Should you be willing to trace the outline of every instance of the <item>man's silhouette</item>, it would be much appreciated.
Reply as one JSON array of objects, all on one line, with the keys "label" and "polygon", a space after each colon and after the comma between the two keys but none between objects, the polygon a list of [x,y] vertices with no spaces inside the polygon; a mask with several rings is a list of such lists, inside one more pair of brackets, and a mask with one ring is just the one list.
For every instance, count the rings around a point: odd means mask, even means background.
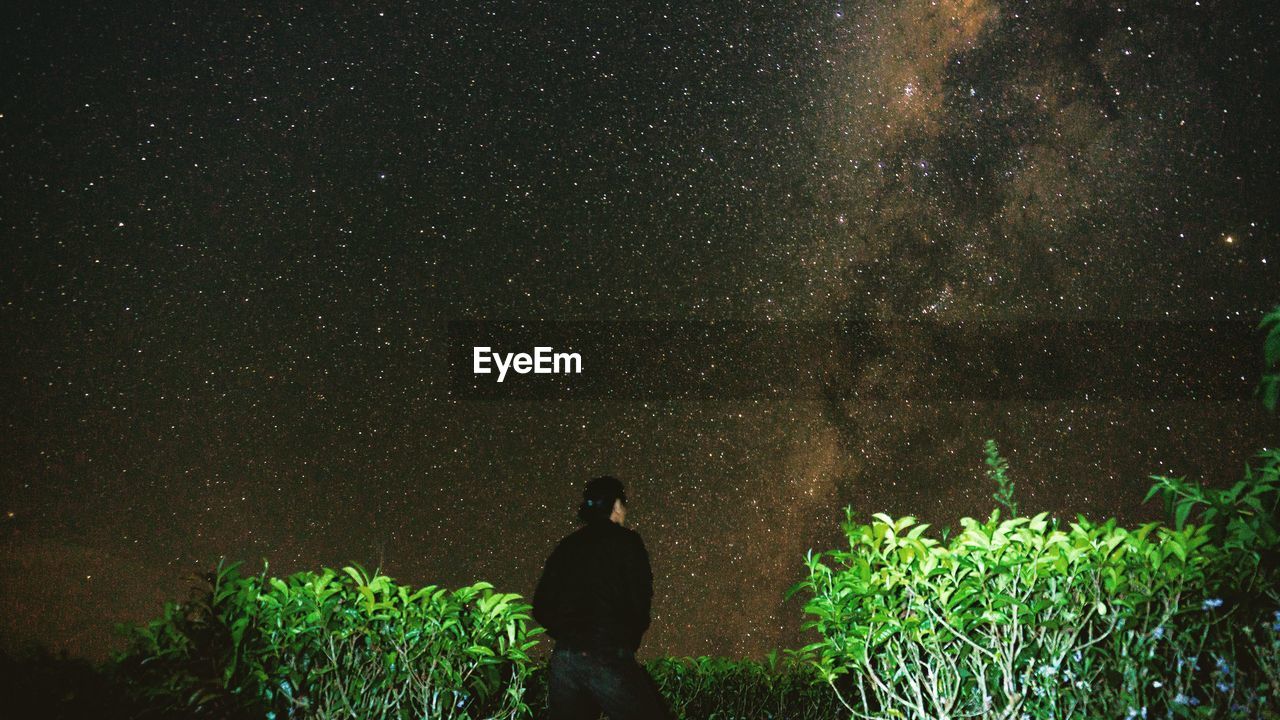
[{"label": "man's silhouette", "polygon": [[533,597],[533,616],[556,642],[549,663],[549,713],[551,720],[596,720],[603,711],[612,720],[675,720],[652,678],[634,656],[650,623],[652,576],[647,551],[638,533],[623,526],[626,513],[626,497],[622,483],[610,475],[590,480],[577,515],[584,525],[560,541],[548,559]]}]

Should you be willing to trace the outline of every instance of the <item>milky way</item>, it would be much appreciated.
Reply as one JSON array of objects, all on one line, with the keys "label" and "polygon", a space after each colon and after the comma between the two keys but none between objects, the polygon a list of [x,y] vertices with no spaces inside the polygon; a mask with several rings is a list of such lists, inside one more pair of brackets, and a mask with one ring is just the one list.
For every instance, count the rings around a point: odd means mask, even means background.
[{"label": "milky way", "polygon": [[[10,10],[0,120],[5,427],[0,489],[0,607],[5,636],[99,657],[115,646],[110,623],[148,619],[223,555],[282,574],[357,561],[413,585],[488,582],[529,596],[548,551],[569,530],[582,483],[605,471],[623,478],[655,568],[655,619],[640,656],[716,654],[743,657],[802,644],[800,601],[782,596],[801,576],[805,551],[837,546],[842,512],[911,514],[938,525],[991,511],[993,489],[982,474],[982,440],[999,441],[1024,510],[1145,520],[1159,513],[1141,501],[1153,473],[1232,482],[1252,454],[1280,436],[1248,389],[1261,371],[1260,340],[1247,334],[1278,294],[1275,24],[1259,3],[1022,3],[908,0],[870,3],[468,4],[281,11],[163,7]],[[452,379],[449,322],[490,319],[584,320],[615,347],[681,379],[659,390],[497,400],[463,392]],[[759,322],[785,350],[757,343],[736,357],[776,393],[716,387],[682,394],[690,347],[649,343],[622,321]],[[828,329],[801,349],[787,345],[790,321]],[[1106,387],[1081,392],[1073,383],[1093,375]]]}]

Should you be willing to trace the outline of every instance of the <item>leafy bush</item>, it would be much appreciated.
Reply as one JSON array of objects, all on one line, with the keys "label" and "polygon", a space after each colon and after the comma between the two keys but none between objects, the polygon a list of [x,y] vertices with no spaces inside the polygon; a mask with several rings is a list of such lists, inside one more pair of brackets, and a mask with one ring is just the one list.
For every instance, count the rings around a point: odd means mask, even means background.
[{"label": "leafy bush", "polygon": [[794,720],[825,720],[838,716],[840,709],[838,699],[822,681],[811,665],[795,657],[793,651],[788,650],[781,660],[776,651],[769,653],[764,661],[734,660],[719,657],[663,658],[650,661],[646,667],[678,716],[687,720],[761,720],[779,718]]},{"label": "leafy bush", "polygon": [[[491,593],[487,582],[451,592],[431,586],[414,591],[380,575],[369,579],[359,568],[298,574],[286,579],[238,576],[236,565],[213,572],[187,602],[166,604],[162,615],[144,626],[121,627],[130,637],[130,648],[115,659],[134,701],[149,708],[136,717],[299,718],[529,718],[546,716],[546,666],[528,657],[542,628],[525,629],[527,606],[513,602],[517,596]],[[731,720],[735,718],[830,718],[839,714],[839,702],[810,664],[799,661],[789,649],[782,660],[774,651],[762,662],[708,657],[651,659],[645,665],[681,720]]]},{"label": "leafy bush", "polygon": [[[1001,521],[998,507],[985,522],[963,517],[959,536],[938,540],[924,534],[930,525],[877,513],[869,523],[856,523],[848,506],[843,527],[850,549],[807,555],[808,576],[786,593],[807,592],[805,627],[816,630],[823,639],[801,649],[853,717],[948,718],[981,716],[999,718],[1280,717],[1280,519],[1280,450],[1262,450],[1259,470],[1246,466],[1244,479],[1228,489],[1205,488],[1182,478],[1157,477],[1146,499],[1161,497],[1173,526],[1151,522],[1132,530],[1119,527],[1114,519],[1098,525],[1079,515],[1065,530],[1045,513]],[[1267,409],[1274,412],[1280,375],[1280,310],[1279,306],[1264,317],[1264,376],[1258,390]],[[1014,516],[1018,513],[1005,462],[990,439],[984,446],[988,476],[999,486],[994,499]]]},{"label": "leafy bush", "polygon": [[1188,482],[1182,477],[1151,476],[1155,483],[1148,492],[1146,500],[1159,496],[1175,528],[1181,529],[1195,511],[1198,522],[1213,526],[1209,536],[1237,561],[1243,562],[1255,572],[1267,561],[1265,554],[1280,546],[1280,524],[1277,520],[1277,510],[1280,506],[1280,448],[1258,452],[1263,463],[1256,473],[1246,464],[1245,478],[1226,489],[1207,488]]},{"label": "leafy bush", "polygon": [[[642,663],[679,720],[769,720],[775,718],[794,720],[828,720],[844,713],[838,700],[809,663],[797,657],[794,650],[786,649],[782,658],[773,650],[761,661],[706,656],[655,658]],[[535,720],[547,719],[547,665],[540,662],[532,672],[529,695]]]},{"label": "leafy bush", "polygon": [[[961,533],[946,543],[925,535],[929,525],[876,513],[870,523],[855,523],[848,507],[843,525],[850,550],[808,555],[809,577],[790,589],[788,595],[805,589],[812,596],[804,608],[823,640],[803,648],[829,685],[844,674],[861,710],[840,695],[849,712],[858,717],[1122,717],[1169,711],[1175,716],[1253,717],[1280,711],[1276,696],[1277,572],[1258,559],[1276,548],[1274,513],[1264,512],[1280,481],[1280,453],[1264,450],[1265,466],[1233,489],[1216,492],[1182,485],[1175,502],[1176,527],[1151,522],[1132,530],[1118,527],[1114,519],[1095,525],[1081,515],[1064,530],[1044,513],[1001,521],[998,508],[985,523],[963,517]],[[1196,509],[1217,525],[1185,522]],[[1197,662],[1207,651],[1214,659],[1213,669]],[[1220,594],[1228,589],[1235,601],[1227,605]],[[1248,683],[1240,683],[1240,670],[1249,673]],[[1157,485],[1152,495],[1172,486]]]},{"label": "leafy bush", "polygon": [[382,575],[369,576],[359,567],[296,574],[287,578],[238,576],[235,564],[211,574],[209,588],[185,603],[167,603],[161,617],[143,626],[121,627],[130,640],[130,648],[116,658],[135,695],[163,713],[179,709],[193,716],[292,718],[431,718],[516,717],[528,714],[525,693],[530,666],[527,652],[541,628],[526,629],[528,605],[518,602],[519,595],[495,593],[485,581],[452,591],[430,585],[415,591]]}]

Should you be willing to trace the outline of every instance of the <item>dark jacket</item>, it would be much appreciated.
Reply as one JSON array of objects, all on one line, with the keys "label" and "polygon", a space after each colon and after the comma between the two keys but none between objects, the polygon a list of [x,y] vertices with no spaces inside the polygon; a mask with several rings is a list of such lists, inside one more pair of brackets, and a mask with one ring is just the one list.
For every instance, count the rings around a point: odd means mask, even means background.
[{"label": "dark jacket", "polygon": [[588,522],[559,542],[547,560],[533,597],[533,616],[560,646],[587,648],[624,648],[634,652],[650,624],[652,576],[648,553],[638,533],[606,519]]}]

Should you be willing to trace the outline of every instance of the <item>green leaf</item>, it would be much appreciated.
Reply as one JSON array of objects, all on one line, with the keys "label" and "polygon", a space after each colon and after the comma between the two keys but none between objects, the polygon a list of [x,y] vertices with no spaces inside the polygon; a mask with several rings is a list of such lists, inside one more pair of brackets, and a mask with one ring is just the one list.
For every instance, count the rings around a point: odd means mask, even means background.
[{"label": "green leaf", "polygon": [[1186,520],[1192,508],[1193,501],[1185,501],[1178,504],[1175,517],[1175,528],[1181,530],[1185,526]]}]

